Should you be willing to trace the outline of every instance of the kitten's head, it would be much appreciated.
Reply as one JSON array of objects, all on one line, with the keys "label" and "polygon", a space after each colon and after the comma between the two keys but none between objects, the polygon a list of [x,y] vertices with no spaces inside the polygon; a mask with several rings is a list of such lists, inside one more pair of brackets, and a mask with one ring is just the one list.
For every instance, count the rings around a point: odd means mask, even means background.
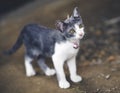
[{"label": "kitten's head", "polygon": [[81,14],[79,14],[77,9],[79,8],[75,7],[73,11],[73,13],[70,17],[68,16],[66,20],[62,21],[57,21],[57,24],[56,25],[58,30],[62,32],[67,38],[74,39],[78,39],[76,40],[81,39],[82,39],[84,35],[84,27],[81,16],[79,15]]}]

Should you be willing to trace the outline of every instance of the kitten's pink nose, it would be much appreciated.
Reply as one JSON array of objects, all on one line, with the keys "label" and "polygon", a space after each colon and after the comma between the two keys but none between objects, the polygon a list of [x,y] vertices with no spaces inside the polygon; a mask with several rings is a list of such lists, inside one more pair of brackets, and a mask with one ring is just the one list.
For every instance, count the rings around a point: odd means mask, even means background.
[{"label": "kitten's pink nose", "polygon": [[78,34],[81,36],[83,36],[83,33]]}]

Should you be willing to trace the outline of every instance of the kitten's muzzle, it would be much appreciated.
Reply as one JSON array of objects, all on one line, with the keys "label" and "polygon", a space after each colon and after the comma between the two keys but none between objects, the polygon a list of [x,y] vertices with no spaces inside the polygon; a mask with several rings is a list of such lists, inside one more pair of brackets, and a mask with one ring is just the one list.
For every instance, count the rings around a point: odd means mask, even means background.
[{"label": "kitten's muzzle", "polygon": [[84,35],[84,33],[80,33],[79,36],[80,39],[82,39]]},{"label": "kitten's muzzle", "polygon": [[80,37],[84,37],[82,36],[85,34],[81,33],[79,35]]}]

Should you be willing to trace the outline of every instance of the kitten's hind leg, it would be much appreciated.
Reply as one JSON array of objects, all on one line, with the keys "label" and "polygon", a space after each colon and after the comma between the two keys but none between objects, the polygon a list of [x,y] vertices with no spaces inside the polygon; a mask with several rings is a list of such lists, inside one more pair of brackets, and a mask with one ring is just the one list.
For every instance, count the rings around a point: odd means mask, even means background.
[{"label": "kitten's hind leg", "polygon": [[31,63],[32,63],[33,59],[30,57],[26,55],[25,58],[25,66],[26,72],[26,76],[30,77],[35,75],[36,73]]},{"label": "kitten's hind leg", "polygon": [[45,74],[45,75],[50,76],[51,76],[55,75],[55,70],[48,67],[45,63],[45,59],[43,58],[39,58],[39,60],[37,62],[39,66],[43,71]]}]

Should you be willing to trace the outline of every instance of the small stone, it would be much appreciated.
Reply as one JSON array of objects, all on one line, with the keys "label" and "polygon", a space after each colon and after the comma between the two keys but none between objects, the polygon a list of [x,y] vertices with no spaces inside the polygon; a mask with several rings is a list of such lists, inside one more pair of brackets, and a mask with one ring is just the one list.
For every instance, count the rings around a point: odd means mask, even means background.
[{"label": "small stone", "polygon": [[111,90],[109,89],[107,89],[106,92],[111,92]]},{"label": "small stone", "polygon": [[115,56],[109,56],[107,60],[109,62],[115,61],[116,57],[115,59]]},{"label": "small stone", "polygon": [[117,88],[114,87],[112,88],[111,89],[111,90],[115,90]]},{"label": "small stone", "polygon": [[113,72],[118,70],[114,68],[113,68],[110,70]]},{"label": "small stone", "polygon": [[106,75],[105,78],[108,79],[109,79],[111,75]]},{"label": "small stone", "polygon": [[98,88],[96,92],[99,92],[101,90],[99,89]]}]

